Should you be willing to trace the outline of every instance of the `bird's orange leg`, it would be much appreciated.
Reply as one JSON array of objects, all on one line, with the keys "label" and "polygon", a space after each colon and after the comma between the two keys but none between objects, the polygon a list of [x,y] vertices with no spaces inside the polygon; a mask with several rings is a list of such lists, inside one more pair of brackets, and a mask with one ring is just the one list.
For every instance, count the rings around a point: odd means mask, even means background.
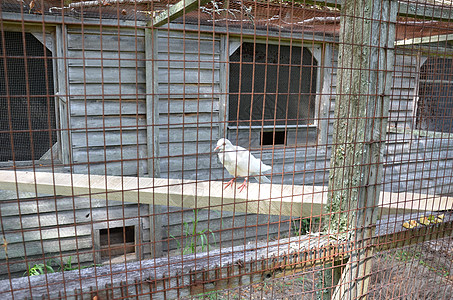
[{"label": "bird's orange leg", "polygon": [[239,191],[240,192],[247,187],[247,178],[245,178],[244,182],[238,187]]},{"label": "bird's orange leg", "polygon": [[231,179],[226,185],[225,184],[224,190],[231,185],[231,187],[234,182],[235,182],[236,178]]}]

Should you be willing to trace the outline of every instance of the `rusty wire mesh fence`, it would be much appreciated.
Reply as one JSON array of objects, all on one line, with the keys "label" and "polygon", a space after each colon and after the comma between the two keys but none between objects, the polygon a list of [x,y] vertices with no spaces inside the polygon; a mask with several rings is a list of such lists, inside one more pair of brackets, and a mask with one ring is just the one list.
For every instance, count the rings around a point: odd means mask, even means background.
[{"label": "rusty wire mesh fence", "polygon": [[281,1],[131,0],[75,1],[39,0],[4,0],[0,1],[0,277],[0,299],[362,299],[453,299],[453,3],[449,0]]}]

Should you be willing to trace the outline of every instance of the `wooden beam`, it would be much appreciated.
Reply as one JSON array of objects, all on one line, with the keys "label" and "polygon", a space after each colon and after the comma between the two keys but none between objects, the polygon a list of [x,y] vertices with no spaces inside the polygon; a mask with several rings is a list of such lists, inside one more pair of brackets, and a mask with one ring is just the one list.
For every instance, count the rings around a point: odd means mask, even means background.
[{"label": "wooden beam", "polygon": [[449,41],[453,40],[453,34],[445,34],[443,35],[438,35],[430,36],[415,38],[400,40],[399,40],[395,42],[395,46],[417,45],[420,44],[435,43],[445,41]]},{"label": "wooden beam", "polygon": [[182,207],[195,209],[206,208],[239,212],[293,216],[309,215],[319,215],[322,209],[324,193],[324,188],[322,187],[250,183],[247,189],[239,193],[235,187],[223,190],[223,181],[201,181],[155,178],[147,178],[74,174],[13,171],[0,171],[0,189],[34,192],[41,194],[51,194],[73,196],[89,196],[93,198],[147,204]]},{"label": "wooden beam", "polygon": [[167,10],[163,11],[155,17],[153,18],[152,23],[152,27],[158,27],[164,25],[181,16],[196,9],[200,6],[203,6],[211,0],[182,0],[172,6]]},{"label": "wooden beam", "polygon": [[398,1],[397,5],[398,7],[398,15],[400,16],[416,18],[420,18],[424,20],[435,20],[448,22],[452,22],[453,18],[453,7],[444,6],[432,4],[430,5],[426,5],[419,3],[414,2],[410,2]]},{"label": "wooden beam", "polygon": [[[145,32],[146,78],[146,88],[147,92],[146,99],[146,110],[147,132],[148,168],[147,173],[149,177],[160,177],[159,140],[159,127],[155,124],[160,124],[159,119],[159,112],[158,105],[159,101],[158,82],[158,29],[153,30],[146,27]],[[162,226],[161,222],[162,218],[158,217],[160,206],[148,204],[150,236],[150,251],[151,257],[158,257],[162,256],[162,231],[160,230]]]},{"label": "wooden beam", "polygon": [[[379,203],[382,184],[382,176],[384,159],[383,155],[385,144],[388,118],[394,57],[395,28],[397,12],[396,2],[392,0],[368,0],[362,1],[342,0],[338,57],[337,94],[334,116],[332,149],[331,154],[331,167],[329,175],[329,211],[333,213],[322,221],[324,229],[331,232],[349,232],[356,246],[351,253],[339,283],[332,283],[337,286],[334,295],[328,283],[323,299],[343,300],[360,298],[366,295],[371,269],[370,261],[373,249],[364,247],[364,242],[373,236],[373,227],[378,217],[378,212],[375,208]],[[327,283],[333,282],[325,278]]]},{"label": "wooden beam", "polygon": [[453,49],[437,46],[439,45],[432,46],[428,44],[417,45],[416,49],[413,47],[409,45],[405,47],[399,46],[397,50],[399,54],[403,54],[408,53],[409,55],[413,55],[414,54],[414,50],[418,51],[421,55],[425,56],[436,57],[440,57],[442,58],[449,57],[453,56]]},{"label": "wooden beam", "polygon": [[[89,196],[95,199],[130,202],[134,203],[158,205],[181,207],[193,209],[207,208],[211,209],[250,213],[301,217],[319,216],[327,199],[327,187],[321,186],[302,186],[250,183],[247,189],[240,193],[234,188],[223,189],[224,182],[218,181],[200,181],[156,178],[108,176],[79,174],[14,171],[0,170],[0,190],[12,190],[22,192],[36,192],[40,194],[47,194],[65,196]],[[453,208],[453,197],[443,197],[414,193],[396,193],[382,192],[377,210],[382,215],[428,210],[437,211],[447,210]]]},{"label": "wooden beam", "polygon": [[[93,268],[55,273],[37,276],[9,279],[0,281],[0,296],[5,299],[48,298],[56,298],[62,295],[72,299],[76,297],[92,299],[95,295],[100,299],[107,299],[124,297],[124,290],[128,292],[129,297],[151,293],[155,299],[175,299],[186,295],[231,288],[255,282],[262,282],[263,278],[270,276],[276,278],[298,273],[315,265],[326,265],[326,262],[346,260],[355,244],[350,241],[337,241],[327,236],[306,235],[239,246],[223,248],[201,253],[169,257],[164,257],[134,262],[115,264]],[[406,229],[401,226],[403,222],[412,219],[418,219],[421,214],[391,217],[377,223],[376,236],[367,242],[378,251],[401,247],[449,236],[453,233],[453,212],[445,212],[444,222],[427,226],[418,226],[412,229]]]},{"label": "wooden beam", "polygon": [[[442,21],[451,22],[453,18],[452,6],[448,7],[447,5],[443,6],[433,4],[427,5],[421,3],[400,1],[392,0],[392,2],[396,2],[399,17],[400,16],[417,18],[421,18],[424,20],[437,20]],[[320,6],[326,6],[334,8],[340,9],[344,1],[342,0],[322,0],[318,1],[314,0],[296,0],[296,2],[301,2],[304,4],[314,4]]]},{"label": "wooden beam", "polygon": [[160,177],[159,140],[159,127],[155,124],[160,124],[159,119],[159,109],[158,105],[159,101],[158,80],[158,30],[152,30],[146,27],[145,32],[145,41],[146,63],[146,88],[147,92],[146,99],[146,105],[147,137],[147,144],[149,156],[148,163],[148,177]]}]

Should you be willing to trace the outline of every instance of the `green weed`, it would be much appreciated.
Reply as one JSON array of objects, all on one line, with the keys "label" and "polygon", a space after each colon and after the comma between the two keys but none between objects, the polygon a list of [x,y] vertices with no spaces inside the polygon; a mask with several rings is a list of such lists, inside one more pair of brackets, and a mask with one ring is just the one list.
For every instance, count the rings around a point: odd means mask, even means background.
[{"label": "green weed", "polygon": [[183,254],[191,254],[196,252],[198,241],[200,241],[201,251],[203,252],[209,250],[210,246],[208,242],[208,235],[211,234],[214,241],[214,246],[216,243],[214,232],[210,229],[197,230],[197,226],[199,221],[198,216],[198,210],[194,210],[194,216],[191,221],[191,227],[187,221],[183,222],[183,234],[182,236],[186,241],[182,244],[177,238],[170,234],[170,237],[174,239],[177,243],[179,249],[183,248]]},{"label": "green weed", "polygon": [[215,300],[219,299],[220,296],[219,291],[211,291],[209,292],[201,293],[195,296],[197,298],[205,300]]},{"label": "green weed", "polygon": [[66,271],[79,270],[88,268],[96,266],[103,266],[99,264],[92,264],[87,266],[73,265],[72,264],[72,256],[69,256],[68,260],[66,262],[62,262],[58,267],[57,270],[55,266],[51,266],[54,264],[54,260],[51,259],[47,260],[46,264],[41,263],[28,266],[28,271],[24,272],[23,276],[34,276],[46,274],[51,273]]},{"label": "green weed", "polygon": [[311,232],[314,224],[319,224],[320,217],[315,217],[317,218],[309,218],[311,219],[305,218],[294,219],[291,221],[291,225],[292,235],[294,236],[298,236],[305,235]]},{"label": "green weed", "polygon": [[26,272],[25,271],[23,276],[33,276],[42,275],[48,273],[55,273],[55,271],[53,267],[51,266],[52,260],[48,260],[45,265],[43,263],[32,265],[34,266],[29,266],[27,271]]}]

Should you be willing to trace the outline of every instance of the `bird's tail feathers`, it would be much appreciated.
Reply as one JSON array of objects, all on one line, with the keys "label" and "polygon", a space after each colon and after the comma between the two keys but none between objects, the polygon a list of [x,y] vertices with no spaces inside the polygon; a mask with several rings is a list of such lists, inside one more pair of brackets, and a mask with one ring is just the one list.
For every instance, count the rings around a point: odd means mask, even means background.
[{"label": "bird's tail feathers", "polygon": [[271,182],[266,176],[262,175],[260,176],[256,176],[254,177],[258,182],[263,183],[271,183]]},{"label": "bird's tail feathers", "polygon": [[261,162],[261,172],[266,172],[272,169],[271,166],[265,164]]}]

